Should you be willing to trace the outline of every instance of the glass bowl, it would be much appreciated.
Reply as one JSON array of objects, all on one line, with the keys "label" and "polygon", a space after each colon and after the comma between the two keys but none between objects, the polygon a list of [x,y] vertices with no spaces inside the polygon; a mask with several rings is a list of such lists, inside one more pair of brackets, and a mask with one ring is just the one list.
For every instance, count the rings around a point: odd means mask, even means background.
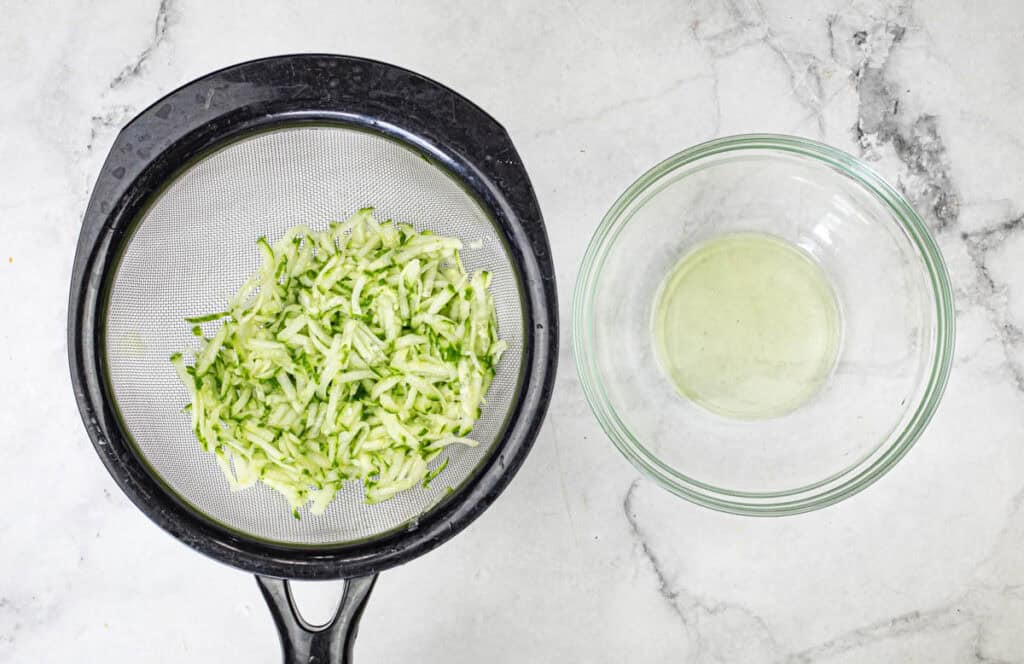
[{"label": "glass bowl", "polygon": [[[746,135],[717,139],[686,150],[653,167],[619,197],[592,238],[578,275],[573,302],[573,349],[580,379],[589,404],[609,437],[630,461],[665,488],[696,503],[727,512],[754,515],[782,515],[812,510],[840,501],[872,483],[906,454],[934,414],[949,375],[954,337],[954,311],[949,278],[940,253],[921,219],[895,189],[853,156],[814,141],[781,135]],[[743,419],[719,415],[682,396],[659,365],[652,328],[656,293],[683,256],[708,240],[728,233],[763,233],[797,246],[818,264],[833,288],[840,314],[840,341],[833,369],[815,395],[784,415]]]}]

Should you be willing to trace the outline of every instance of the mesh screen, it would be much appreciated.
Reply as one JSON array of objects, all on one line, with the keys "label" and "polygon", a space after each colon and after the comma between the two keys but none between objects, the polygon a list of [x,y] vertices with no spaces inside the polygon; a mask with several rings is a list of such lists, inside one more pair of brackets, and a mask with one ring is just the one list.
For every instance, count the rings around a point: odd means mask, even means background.
[{"label": "mesh screen", "polygon": [[[233,143],[198,162],[177,178],[145,213],[126,248],[113,280],[106,325],[106,350],[113,395],[125,425],[146,462],[178,495],[200,512],[249,536],[286,543],[317,545],[341,543],[372,537],[418,518],[443,498],[448,486],[459,487],[498,440],[516,395],[522,351],[523,320],[516,273],[498,233],[479,203],[445,173],[412,150],[381,136],[341,127],[306,127],[280,129]],[[221,310],[260,261],[255,241],[263,234],[272,242],[299,222],[318,230],[367,206],[374,206],[379,219],[390,218],[464,240],[462,259],[467,270],[487,269],[493,273],[492,285],[500,336],[509,343],[472,436],[482,444],[475,449],[455,444],[431,463],[432,469],[448,455],[448,466],[427,490],[416,487],[378,505],[365,505],[361,482],[348,482],[323,516],[312,516],[304,509],[296,521],[282,495],[260,484],[233,494],[212,456],[201,451],[183,407],[189,400],[168,359],[172,352],[195,348],[199,344],[183,317]],[[208,336],[217,328],[214,323],[203,326]]]}]

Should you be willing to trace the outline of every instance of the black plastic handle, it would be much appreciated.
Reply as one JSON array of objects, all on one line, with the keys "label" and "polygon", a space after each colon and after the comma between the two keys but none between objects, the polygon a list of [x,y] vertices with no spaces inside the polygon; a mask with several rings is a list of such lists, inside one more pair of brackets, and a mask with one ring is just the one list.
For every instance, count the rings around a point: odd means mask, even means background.
[{"label": "black plastic handle", "polygon": [[281,641],[284,664],[351,664],[353,647],[362,613],[378,575],[372,575],[347,579],[343,593],[334,617],[326,625],[314,626],[304,620],[295,604],[288,580],[256,575],[256,580],[273,616]]}]

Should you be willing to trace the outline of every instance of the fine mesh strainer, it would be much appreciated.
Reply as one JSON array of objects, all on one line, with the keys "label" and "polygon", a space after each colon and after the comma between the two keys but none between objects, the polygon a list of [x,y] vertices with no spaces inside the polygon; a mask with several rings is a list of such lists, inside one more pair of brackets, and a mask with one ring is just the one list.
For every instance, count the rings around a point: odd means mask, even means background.
[{"label": "fine mesh strainer", "polygon": [[[73,275],[69,319],[69,355],[79,408],[99,454],[126,494],[157,523],[190,546],[224,562],[257,574],[282,636],[286,661],[348,661],[358,618],[378,571],[420,555],[452,536],[485,509],[511,479],[534,440],[550,395],[557,355],[557,313],[553,272],[545,230],[528,178],[507,134],[494,120],[459,95],[424,77],[381,63],[339,56],[284,56],[237,65],[192,82],[151,106],[121,131],[101,172],[83,222]],[[448,465],[428,489],[414,488],[378,505],[365,504],[361,483],[349,481],[323,516],[313,516],[304,508],[295,520],[283,497],[261,484],[232,493],[212,456],[201,451],[182,406],[190,400],[167,357],[197,343],[183,317],[220,309],[259,264],[256,237],[275,239],[297,223],[320,229],[370,205],[379,219],[391,218],[463,240],[462,260],[467,270],[489,269],[500,335],[508,344],[473,435],[479,447],[450,446]],[[321,629],[309,626],[296,612],[285,578],[349,578],[335,621]]]},{"label": "fine mesh strainer", "polygon": [[[360,130],[324,125],[280,128],[241,139],[187,166],[144,213],[115,270],[107,307],[105,348],[110,384],[120,415],[145,461],[180,498],[208,517],[251,536],[288,544],[342,543],[377,536],[417,517],[466,479],[497,442],[516,393],[523,348],[523,317],[516,271],[494,225],[476,200],[441,170],[394,140]],[[288,518],[284,497],[260,483],[243,492],[231,492],[217,464],[197,445],[188,416],[180,412],[189,395],[167,359],[171,353],[198,344],[182,318],[200,312],[220,310],[260,263],[254,237],[278,238],[296,224],[306,223],[318,230],[333,219],[341,220],[372,201],[380,219],[410,220],[417,226],[464,240],[463,263],[467,270],[489,269],[500,333],[510,346],[505,359],[498,365],[485,408],[472,433],[480,447],[454,446],[447,449],[448,465],[429,490],[406,491],[381,504],[366,505],[361,484],[349,481],[323,517],[313,517],[304,509],[299,520]]]}]

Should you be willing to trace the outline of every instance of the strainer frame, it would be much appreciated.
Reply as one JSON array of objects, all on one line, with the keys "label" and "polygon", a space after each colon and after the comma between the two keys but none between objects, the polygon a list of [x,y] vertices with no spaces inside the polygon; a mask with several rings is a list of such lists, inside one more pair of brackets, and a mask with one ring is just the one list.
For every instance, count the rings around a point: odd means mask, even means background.
[{"label": "strainer frame", "polygon": [[[448,88],[413,72],[375,61],[336,55],[292,55],[257,60],[229,67],[186,84],[147,108],[120,132],[99,175],[83,221],[73,269],[68,318],[68,349],[73,387],[85,426],[103,463],[129,499],[153,521],[190,547],[226,564],[261,575],[298,579],[349,578],[373,574],[428,552],[462,530],[498,496],[522,464],[537,435],[553,389],[558,353],[557,294],[549,244],[536,198],[521,161],[505,130],[484,111]],[[144,210],[184,164],[209,151],[258,131],[307,124],[330,124],[377,133],[420,153],[464,186],[490,215],[519,275],[524,323],[524,343],[519,395],[493,451],[452,495],[407,526],[361,542],[322,546],[274,543],[245,536],[196,512],[170,491],[139,456],[118,412],[107,378],[104,333],[107,302],[117,260]]]}]

